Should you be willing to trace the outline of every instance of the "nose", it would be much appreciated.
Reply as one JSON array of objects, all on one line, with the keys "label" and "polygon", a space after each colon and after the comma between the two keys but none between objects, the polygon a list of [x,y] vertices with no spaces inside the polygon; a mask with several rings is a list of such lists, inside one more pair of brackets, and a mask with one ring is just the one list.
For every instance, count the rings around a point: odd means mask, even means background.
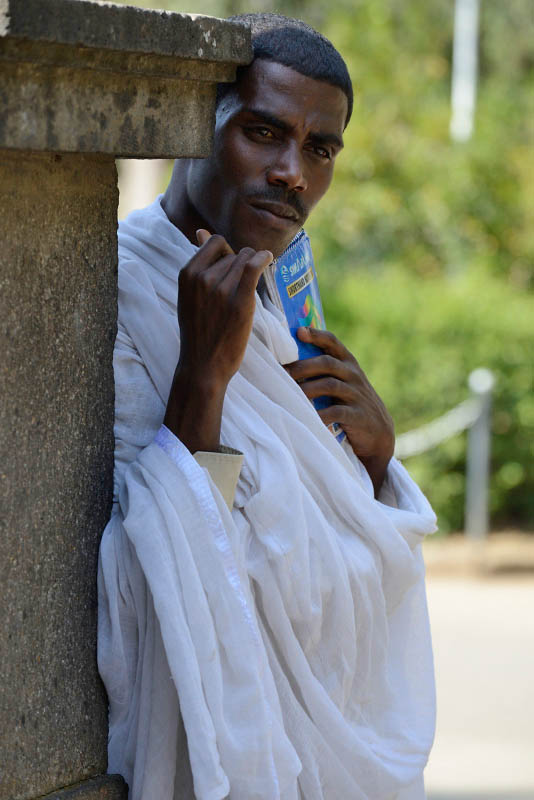
[{"label": "nose", "polygon": [[282,186],[290,190],[302,192],[307,188],[307,180],[304,174],[303,161],[299,147],[296,143],[289,143],[278,149],[276,160],[270,165],[267,176],[267,180],[271,185]]}]

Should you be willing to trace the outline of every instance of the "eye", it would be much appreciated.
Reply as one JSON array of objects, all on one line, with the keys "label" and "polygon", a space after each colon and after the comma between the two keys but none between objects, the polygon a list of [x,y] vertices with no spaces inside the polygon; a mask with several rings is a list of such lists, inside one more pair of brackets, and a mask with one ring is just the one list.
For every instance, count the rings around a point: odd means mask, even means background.
[{"label": "eye", "polygon": [[329,160],[333,157],[329,150],[324,147],[315,144],[312,148],[313,152],[318,156],[323,159]]},{"label": "eye", "polygon": [[309,152],[318,157],[319,159],[327,161],[332,159],[333,155],[331,151],[326,147],[318,144],[312,141],[308,144],[307,148]]},{"label": "eye", "polygon": [[275,138],[273,131],[269,128],[264,126],[249,126],[245,128],[245,129],[248,134],[263,140],[270,140]]}]

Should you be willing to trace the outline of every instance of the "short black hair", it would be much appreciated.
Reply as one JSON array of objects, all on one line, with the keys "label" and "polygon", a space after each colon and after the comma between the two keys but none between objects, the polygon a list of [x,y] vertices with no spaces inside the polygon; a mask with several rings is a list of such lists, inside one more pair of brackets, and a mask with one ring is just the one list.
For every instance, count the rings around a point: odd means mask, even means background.
[{"label": "short black hair", "polygon": [[[347,97],[348,109],[345,126],[349,123],[353,107],[353,91],[351,79],[345,62],[340,54],[328,39],[303,21],[278,14],[277,13],[248,13],[231,16],[228,20],[247,24],[251,29],[254,60],[261,59],[272,61],[291,68],[305,76],[326,82],[341,89]],[[219,83],[217,90],[217,104],[230,92],[248,67],[238,67],[235,83]]]}]

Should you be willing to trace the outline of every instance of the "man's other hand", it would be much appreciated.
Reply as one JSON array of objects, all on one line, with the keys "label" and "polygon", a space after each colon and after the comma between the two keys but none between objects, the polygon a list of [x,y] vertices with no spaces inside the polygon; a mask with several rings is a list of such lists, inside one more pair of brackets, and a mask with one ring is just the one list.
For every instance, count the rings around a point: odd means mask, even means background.
[{"label": "man's other hand", "polygon": [[318,412],[326,426],[337,421],[345,432],[354,452],[365,466],[373,483],[376,497],[384,480],[389,462],[393,454],[395,441],[393,421],[382,401],[375,391],[355,358],[333,333],[316,329],[302,327],[297,331],[301,341],[313,344],[323,350],[322,355],[294,362],[285,366],[288,373],[298,382],[306,396],[311,400],[320,396],[332,397],[332,405]]},{"label": "man's other hand", "polygon": [[166,411],[165,423],[192,452],[200,450],[217,450],[219,443],[222,407],[228,382],[238,369],[243,358],[252,327],[255,305],[255,291],[262,272],[273,259],[272,252],[244,248],[236,255],[224,238],[199,229],[197,236],[200,248],[179,274],[178,319],[180,330],[180,354]]}]

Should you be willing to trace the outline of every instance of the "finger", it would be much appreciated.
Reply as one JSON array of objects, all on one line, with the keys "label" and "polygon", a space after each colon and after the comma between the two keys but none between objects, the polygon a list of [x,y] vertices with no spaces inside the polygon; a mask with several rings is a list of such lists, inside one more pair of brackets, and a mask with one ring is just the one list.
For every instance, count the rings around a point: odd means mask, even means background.
[{"label": "finger", "polygon": [[274,256],[270,251],[266,250],[255,252],[255,255],[246,262],[236,293],[238,296],[243,297],[255,292],[259,279],[268,265],[272,263]]},{"label": "finger", "polygon": [[209,237],[202,245],[182,271],[192,275],[199,273],[213,264],[218,260],[228,255],[234,255],[234,251],[222,236],[215,234]]},{"label": "finger", "polygon": [[196,236],[199,246],[202,246],[211,237],[211,233],[208,230],[204,229],[200,229],[196,231]]},{"label": "finger", "polygon": [[247,248],[242,248],[234,259],[230,268],[220,283],[220,289],[226,291],[229,295],[234,293],[240,282],[243,272],[248,261],[255,257],[256,251],[251,248],[245,247]]},{"label": "finger", "polygon": [[233,253],[224,256],[205,268],[201,273],[195,273],[195,279],[203,289],[214,290],[224,280],[227,274],[231,271],[236,258]]},{"label": "finger", "polygon": [[306,379],[329,375],[347,381],[353,377],[353,365],[348,365],[344,362],[329,355],[314,356],[314,357],[293,362],[285,366],[286,369],[293,379],[299,382]]},{"label": "finger", "polygon": [[194,272],[187,267],[181,270],[178,280],[178,301],[179,315],[191,313],[191,309],[202,309],[209,302],[208,298],[228,271],[235,257],[231,255],[227,255],[201,271]]},{"label": "finger", "polygon": [[333,333],[315,328],[311,327],[300,327],[297,331],[298,336],[301,341],[313,344],[320,348],[326,353],[340,359],[349,357],[353,359],[352,355]]},{"label": "finger", "polygon": [[340,405],[331,405],[326,408],[318,410],[318,414],[325,425],[327,426],[337,422],[343,427],[349,420],[349,414],[350,410],[348,406]]},{"label": "finger", "polygon": [[355,402],[357,398],[356,391],[348,384],[331,376],[327,376],[314,380],[306,381],[300,384],[301,389],[310,400],[322,396],[333,397],[348,404]]}]

